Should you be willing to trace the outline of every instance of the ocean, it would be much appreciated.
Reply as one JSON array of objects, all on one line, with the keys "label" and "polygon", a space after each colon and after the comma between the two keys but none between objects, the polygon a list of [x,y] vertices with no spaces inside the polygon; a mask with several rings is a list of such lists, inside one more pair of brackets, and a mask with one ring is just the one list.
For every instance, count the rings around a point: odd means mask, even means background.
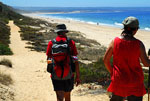
[{"label": "ocean", "polygon": [[[125,18],[129,16],[133,16],[138,18],[140,23],[140,29],[150,31],[150,7],[35,7],[25,8],[17,7],[20,9],[32,12],[46,12],[46,13],[50,12],[55,14],[40,14],[37,16],[53,17],[63,19],[75,20],[77,21],[86,22],[92,24],[104,25],[108,26],[121,27],[122,29],[122,22]],[[60,13],[55,13],[58,12]]]}]

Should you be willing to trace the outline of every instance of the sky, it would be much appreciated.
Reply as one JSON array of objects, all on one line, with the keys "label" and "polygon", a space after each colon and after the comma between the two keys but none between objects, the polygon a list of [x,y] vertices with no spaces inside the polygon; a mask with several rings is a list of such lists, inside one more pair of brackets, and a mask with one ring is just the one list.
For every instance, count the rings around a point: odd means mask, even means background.
[{"label": "sky", "polygon": [[150,7],[150,0],[0,0],[1,2],[10,6],[29,7]]}]

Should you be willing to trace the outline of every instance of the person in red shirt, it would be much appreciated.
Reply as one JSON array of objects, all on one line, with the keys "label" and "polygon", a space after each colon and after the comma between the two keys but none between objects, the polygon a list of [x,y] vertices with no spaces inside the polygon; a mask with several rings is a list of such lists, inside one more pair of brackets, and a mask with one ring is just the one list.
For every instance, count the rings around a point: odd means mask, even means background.
[{"label": "person in red shirt", "polygon": [[[107,90],[110,92],[112,92],[112,99],[111,97],[110,101],[123,101],[125,98],[126,97],[128,101],[142,101],[143,95],[146,94],[146,90],[145,89],[143,79],[144,81],[144,76],[141,65],[140,64],[140,60],[146,67],[150,66],[150,61],[147,56],[146,53],[144,44],[138,39],[137,40],[134,36],[138,30],[139,28],[139,22],[137,18],[133,17],[129,16],[131,17],[128,17],[122,22],[124,26],[124,29],[120,37],[118,37],[114,38],[107,49],[103,59],[105,65],[107,69],[110,73],[111,77],[111,83],[108,88]],[[113,66],[111,66],[110,60],[113,55]]]},{"label": "person in red shirt", "polygon": [[[71,94],[70,94],[73,88],[74,84],[74,74],[71,75],[73,76],[69,79],[65,80],[57,80],[52,78],[53,88],[54,86],[54,91],[56,92],[57,100],[58,101],[63,101],[64,97],[65,99],[65,101],[70,101],[71,99]],[[76,69],[75,67],[76,76],[75,81],[77,87],[79,85],[81,81],[80,82],[79,66],[77,57],[77,53],[78,55],[77,50],[75,44],[75,43],[72,39],[69,44],[70,50],[71,51],[70,54],[72,56],[74,63],[75,61],[75,65]],[[69,31],[66,28],[65,24],[58,24],[56,27],[55,33],[56,32],[58,36],[54,39],[58,42],[61,41],[66,41],[67,39],[67,35],[65,34]],[[47,59],[52,58],[52,44],[53,46],[52,39],[48,44],[47,49],[46,56],[47,54]],[[67,56],[66,61],[67,61],[65,67],[65,69],[69,68],[69,64],[68,66],[70,60],[69,60]],[[59,71],[56,66],[58,65],[56,64],[54,68],[56,69],[56,73],[60,74]],[[52,76],[53,78],[53,75]]]}]

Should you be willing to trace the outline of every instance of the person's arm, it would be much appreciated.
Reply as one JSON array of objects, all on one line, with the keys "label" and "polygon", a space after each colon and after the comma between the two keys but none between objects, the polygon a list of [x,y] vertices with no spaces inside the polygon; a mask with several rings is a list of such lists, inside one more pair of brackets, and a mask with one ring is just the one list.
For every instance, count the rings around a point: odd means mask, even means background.
[{"label": "person's arm", "polygon": [[149,58],[146,54],[145,47],[143,43],[141,41],[140,48],[140,58],[142,62],[144,65],[144,66],[149,67],[150,65],[150,59],[149,61],[150,57],[149,55]]},{"label": "person's arm", "polygon": [[150,61],[150,48],[148,51],[148,57]]},{"label": "person's arm", "polygon": [[71,44],[72,44],[71,47],[71,54],[75,63],[75,74],[76,72],[75,83],[77,87],[81,82],[80,77],[80,72],[78,59],[77,54],[78,54],[75,43],[72,39]]},{"label": "person's arm", "polygon": [[75,67],[76,71],[76,74],[75,83],[77,87],[81,82],[80,77],[79,65],[78,61],[75,61],[75,63],[76,69]]},{"label": "person's arm", "polygon": [[113,53],[114,41],[112,41],[109,46],[105,53],[103,60],[105,65],[105,66],[112,76],[113,71],[112,67],[110,63],[110,59],[111,59]]},{"label": "person's arm", "polygon": [[47,57],[47,61],[48,60],[52,58],[51,53],[52,42],[51,40],[48,44],[46,53]]}]

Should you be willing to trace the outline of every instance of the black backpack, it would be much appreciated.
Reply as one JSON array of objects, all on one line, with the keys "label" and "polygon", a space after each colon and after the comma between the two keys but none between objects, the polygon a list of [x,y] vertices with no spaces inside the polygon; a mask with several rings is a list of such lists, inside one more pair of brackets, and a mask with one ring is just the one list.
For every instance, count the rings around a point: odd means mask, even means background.
[{"label": "black backpack", "polygon": [[[62,40],[58,42],[58,41],[55,40],[57,39],[53,39],[52,42],[53,43],[51,51],[52,51],[52,64],[48,66],[51,66],[50,73],[52,73],[52,78],[54,79],[61,80],[70,79],[72,75],[72,72],[75,72],[75,64],[72,58],[71,53],[71,47],[70,49],[69,45],[71,41],[71,39],[67,38],[67,40],[65,41]],[[66,77],[63,77],[64,73],[64,65],[66,61],[67,63],[67,59],[68,55],[70,60],[69,66],[70,64],[70,70]],[[53,67],[56,65],[56,64],[60,66],[62,70],[61,77],[58,77]]]}]

